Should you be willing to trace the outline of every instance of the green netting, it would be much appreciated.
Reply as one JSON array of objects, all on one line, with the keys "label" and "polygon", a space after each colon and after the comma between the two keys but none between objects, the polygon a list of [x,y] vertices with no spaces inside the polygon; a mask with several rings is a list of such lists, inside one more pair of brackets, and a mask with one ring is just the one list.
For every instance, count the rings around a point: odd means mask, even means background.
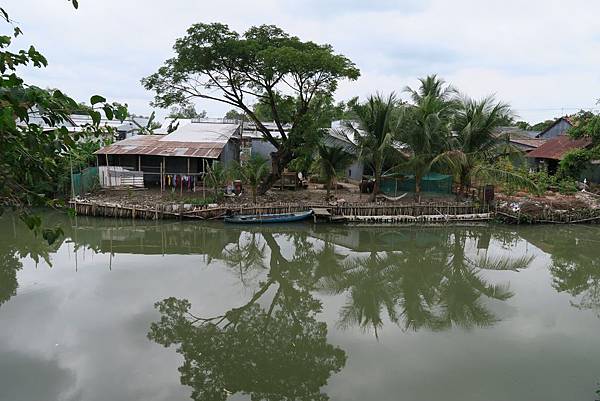
[{"label": "green netting", "polygon": [[99,183],[98,172],[98,167],[90,167],[85,169],[79,173],[72,174],[72,178],[73,188],[75,195],[78,195],[89,192]]},{"label": "green netting", "polygon": [[[452,184],[453,180],[452,176],[436,173],[429,173],[421,179],[421,191],[425,192],[443,194],[451,194],[452,190]],[[381,191],[386,194],[393,196],[405,192],[415,192],[416,186],[414,175],[406,175],[399,178],[384,178],[380,186]]]}]

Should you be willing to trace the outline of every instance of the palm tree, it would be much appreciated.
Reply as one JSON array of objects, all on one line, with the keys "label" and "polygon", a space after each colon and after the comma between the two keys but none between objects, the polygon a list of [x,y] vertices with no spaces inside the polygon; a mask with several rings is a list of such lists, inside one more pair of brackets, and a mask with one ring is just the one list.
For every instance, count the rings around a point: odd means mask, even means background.
[{"label": "palm tree", "polygon": [[508,104],[495,101],[494,97],[490,96],[480,100],[474,100],[467,97],[462,98],[454,118],[453,129],[455,134],[449,141],[449,149],[436,158],[445,162],[450,168],[458,179],[462,194],[466,194],[470,189],[473,179],[478,179],[486,181],[504,181],[508,180],[519,185],[531,186],[528,180],[515,174],[500,169],[494,165],[494,161],[500,157],[518,153],[518,149],[513,147],[505,141],[495,135],[497,129],[512,113]]},{"label": "palm tree", "polygon": [[208,168],[205,179],[208,185],[213,188],[215,198],[219,198],[219,189],[224,186],[229,176],[229,171],[224,167],[222,163],[218,162],[213,162]]},{"label": "palm tree", "polygon": [[326,180],[326,196],[329,200],[332,184],[337,182],[338,175],[348,167],[352,163],[354,159],[352,155],[344,150],[342,147],[336,146],[328,146],[324,144],[320,144],[317,149],[318,151],[318,158],[317,163],[321,176]]},{"label": "palm tree", "polygon": [[360,158],[370,165],[373,172],[375,181],[371,200],[374,201],[380,189],[381,178],[386,161],[390,155],[392,142],[397,126],[394,119],[398,104],[398,100],[393,92],[386,98],[379,94],[369,97],[365,103],[361,104],[354,104],[352,108],[358,120],[358,125],[357,127],[352,124],[347,124],[347,128],[353,133],[360,152]]},{"label": "palm tree", "polygon": [[252,158],[237,166],[237,171],[246,184],[250,185],[252,194],[252,200],[254,204],[256,201],[257,191],[263,180],[269,173],[269,161],[260,155],[255,154],[250,157]]},{"label": "palm tree", "polygon": [[155,117],[155,112],[153,111],[148,119],[147,123],[143,126],[135,120],[134,116],[132,116],[131,121],[138,129],[138,135],[150,135],[154,134],[154,130],[160,127],[160,126],[161,125],[154,121]]},{"label": "palm tree", "polygon": [[457,107],[456,90],[434,75],[420,79],[420,87],[416,90],[408,87],[404,90],[409,93],[414,104],[403,108],[401,116],[401,127],[398,138],[411,149],[412,156],[405,165],[414,172],[416,197],[420,198],[421,186],[421,180],[429,171],[437,156],[447,148],[447,141],[450,136],[450,122]]}]

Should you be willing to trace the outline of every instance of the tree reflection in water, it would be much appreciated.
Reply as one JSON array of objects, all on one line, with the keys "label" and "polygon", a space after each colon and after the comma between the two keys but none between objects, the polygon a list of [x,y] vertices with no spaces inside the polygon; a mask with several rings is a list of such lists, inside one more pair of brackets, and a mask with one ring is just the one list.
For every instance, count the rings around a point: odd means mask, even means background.
[{"label": "tree reflection in water", "polygon": [[[193,399],[211,399],[222,400],[235,393],[249,394],[255,400],[301,400],[328,399],[321,391],[331,375],[343,368],[346,358],[345,352],[327,342],[327,325],[316,319],[323,305],[317,298],[319,293],[347,294],[347,301],[339,313],[339,327],[359,326],[364,329],[372,328],[377,336],[386,319],[407,329],[445,330],[457,325],[464,328],[487,327],[498,320],[485,306],[484,298],[503,301],[513,296],[506,285],[490,285],[480,275],[478,265],[492,269],[515,270],[529,266],[530,258],[510,260],[481,258],[475,261],[465,255],[466,241],[477,234],[459,228],[446,232],[402,230],[397,233],[391,230],[361,230],[361,243],[372,250],[362,257],[360,252],[345,252],[328,237],[304,230],[280,233],[261,228],[256,231],[241,232],[238,242],[223,249],[221,260],[241,275],[240,279],[246,286],[251,284],[242,278],[254,271],[268,271],[266,276],[255,288],[254,294],[246,304],[212,317],[194,316],[189,301],[169,298],[155,304],[162,316],[160,321],[152,324],[148,338],[165,346],[177,345],[177,351],[184,356],[184,364],[180,369],[182,383],[193,387]],[[400,251],[385,249],[391,235],[391,247]],[[269,300],[263,308],[261,300]]]},{"label": "tree reflection in water", "polygon": [[0,231],[0,306],[16,294],[18,287],[17,272],[22,269],[22,259],[29,257],[37,264],[43,259],[50,266],[50,252],[54,251],[61,245],[62,241],[57,241],[50,247],[46,241],[41,238],[36,238],[30,230],[16,217],[12,216],[3,216],[0,222],[5,228]]},{"label": "tree reflection in water", "polygon": [[570,301],[574,307],[585,310],[593,310],[600,318],[600,244],[598,227],[556,227],[551,233],[545,232],[538,236],[528,235],[529,240],[551,256],[552,262],[550,269],[553,277],[553,286],[557,291],[569,293],[575,300]]},{"label": "tree reflection in water", "polygon": [[[190,313],[191,304],[187,301],[169,298],[155,304],[163,316],[160,321],[151,325],[149,338],[167,347],[178,343],[177,351],[183,355],[184,363],[180,370],[182,383],[192,387],[192,398],[196,400],[223,400],[233,393],[249,394],[253,400],[325,400],[329,397],[320,391],[333,373],[337,372],[345,365],[346,355],[343,350],[327,343],[327,324],[316,320],[316,316],[321,310],[321,302],[311,295],[314,271],[310,266],[300,263],[302,255],[311,254],[310,248],[300,239],[295,256],[289,260],[282,255],[279,245],[271,234],[265,233],[263,238],[270,249],[270,270],[266,279],[247,303],[215,317],[197,317]],[[275,291],[268,308],[261,307],[257,302],[270,290]],[[253,254],[257,251],[248,249],[247,245],[260,246],[257,241],[249,241],[243,248]],[[238,256],[225,250],[224,256],[238,261]]]}]

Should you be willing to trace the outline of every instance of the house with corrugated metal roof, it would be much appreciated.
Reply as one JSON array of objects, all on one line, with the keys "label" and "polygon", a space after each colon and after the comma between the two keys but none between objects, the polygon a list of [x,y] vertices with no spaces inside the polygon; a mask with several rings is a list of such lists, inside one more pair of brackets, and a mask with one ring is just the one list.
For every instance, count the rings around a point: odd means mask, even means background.
[{"label": "house with corrugated metal roof", "polygon": [[529,160],[531,165],[538,170],[544,170],[552,175],[556,173],[560,162],[565,156],[569,152],[576,149],[582,149],[590,147],[592,144],[591,139],[587,138],[573,139],[568,136],[567,132],[573,126],[573,122],[567,117],[560,117],[551,125],[543,131],[536,135],[536,139],[546,140],[541,145],[527,153],[526,156]]},{"label": "house with corrugated metal roof", "polygon": [[140,135],[116,142],[95,152],[99,167],[101,186],[106,187],[133,186],[138,187],[159,186],[163,189],[170,187],[191,190],[202,180],[210,167],[218,161],[226,165],[239,160],[241,125],[234,121],[218,119],[199,119],[180,125],[171,133],[164,135]]}]

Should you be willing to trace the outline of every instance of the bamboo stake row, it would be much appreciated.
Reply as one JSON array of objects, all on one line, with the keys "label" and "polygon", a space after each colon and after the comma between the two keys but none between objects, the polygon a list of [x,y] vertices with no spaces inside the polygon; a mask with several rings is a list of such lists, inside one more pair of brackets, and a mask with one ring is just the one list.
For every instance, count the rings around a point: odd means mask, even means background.
[{"label": "bamboo stake row", "polygon": [[491,214],[490,206],[469,205],[446,203],[411,204],[393,205],[370,203],[362,203],[333,205],[323,204],[283,203],[264,205],[246,205],[236,206],[226,205],[215,207],[190,207],[186,209],[182,203],[173,203],[157,204],[154,208],[120,205],[108,203],[72,200],[70,204],[78,215],[155,220],[179,218],[206,219],[217,219],[229,214],[274,214],[300,212],[316,208],[324,208],[330,211],[332,216],[351,218],[357,221],[375,217],[382,221],[391,218],[397,219],[408,219],[423,216],[437,216],[427,218],[431,220],[456,220],[456,216],[467,216],[485,214]]}]

